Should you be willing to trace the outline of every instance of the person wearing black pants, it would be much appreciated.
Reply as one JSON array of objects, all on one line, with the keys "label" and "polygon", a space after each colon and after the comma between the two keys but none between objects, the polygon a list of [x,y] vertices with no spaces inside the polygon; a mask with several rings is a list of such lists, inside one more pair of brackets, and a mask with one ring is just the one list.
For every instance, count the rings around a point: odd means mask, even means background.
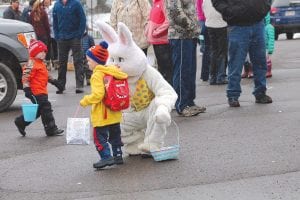
[{"label": "person wearing black pants", "polygon": [[82,6],[80,2],[76,0],[64,0],[60,1],[56,1],[53,10],[53,30],[56,41],[57,40],[58,44],[59,64],[60,66],[58,70],[58,80],[61,84],[61,88],[55,93],[62,94],[65,89],[66,81],[66,76],[68,59],[69,51],[72,50],[75,69],[76,87],[75,93],[83,93],[84,79],[84,72],[82,58],[83,57],[82,52],[81,39],[85,31],[86,27],[86,17]]},{"label": "person wearing black pants", "polygon": [[[48,97],[47,83],[54,80],[49,80],[49,76],[48,71],[44,62],[48,49],[46,45],[41,41],[35,40],[31,40],[29,47],[29,55],[30,57],[28,63],[23,67],[22,80],[23,85],[23,89],[25,93],[25,97],[29,98],[34,104],[38,104],[38,109],[36,117],[37,118],[41,116],[42,122],[47,136],[61,135],[64,131],[57,128],[53,115],[53,111],[50,103]],[[15,124],[19,131],[22,136],[26,136],[25,128],[32,122],[26,122],[23,115],[18,116],[20,117],[15,118]]]},{"label": "person wearing black pants", "polygon": [[228,82],[226,79],[226,62],[228,49],[227,31],[227,27],[219,28],[211,28],[207,27],[210,43],[210,85],[214,85],[227,84]]},{"label": "person wearing black pants", "polygon": [[228,82],[226,78],[226,73],[227,57],[228,47],[227,28],[227,24],[222,18],[221,14],[217,11],[215,9],[212,4],[211,0],[205,0],[202,6],[206,19],[205,25],[206,25],[210,47],[210,67],[209,74],[210,76],[209,81],[210,85],[214,85],[227,84]]},{"label": "person wearing black pants", "polygon": [[84,69],[82,59],[83,55],[82,54],[81,39],[74,38],[74,39],[58,41],[58,46],[59,52],[58,50],[59,58],[59,63],[60,67],[58,69],[58,80],[59,82],[62,86],[62,90],[59,90],[55,93],[60,94],[62,94],[65,89],[66,81],[67,65],[68,61],[69,51],[72,50],[75,70],[76,88],[75,92],[78,93],[82,93],[83,91],[84,79]]},{"label": "person wearing black pants", "polygon": [[171,49],[169,44],[161,44],[159,45],[153,45],[154,51],[157,61],[158,66],[158,70],[168,82],[170,85],[174,85],[172,84],[173,72],[173,67],[172,60]]}]

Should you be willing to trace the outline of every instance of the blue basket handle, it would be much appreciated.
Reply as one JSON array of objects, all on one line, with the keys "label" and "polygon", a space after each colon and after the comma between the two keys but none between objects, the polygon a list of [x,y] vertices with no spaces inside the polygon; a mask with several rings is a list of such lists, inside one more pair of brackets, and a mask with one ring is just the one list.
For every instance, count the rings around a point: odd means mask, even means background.
[{"label": "blue basket handle", "polygon": [[33,95],[31,95],[35,101],[35,104],[38,104],[36,97]]}]

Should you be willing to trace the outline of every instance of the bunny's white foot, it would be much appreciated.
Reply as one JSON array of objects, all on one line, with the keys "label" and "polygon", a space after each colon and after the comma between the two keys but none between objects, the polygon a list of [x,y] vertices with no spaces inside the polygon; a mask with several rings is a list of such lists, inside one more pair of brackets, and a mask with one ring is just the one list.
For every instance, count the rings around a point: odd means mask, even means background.
[{"label": "bunny's white foot", "polygon": [[152,151],[159,151],[161,147],[162,146],[156,143],[143,143],[139,145],[138,146],[138,147],[142,152],[149,153]]}]

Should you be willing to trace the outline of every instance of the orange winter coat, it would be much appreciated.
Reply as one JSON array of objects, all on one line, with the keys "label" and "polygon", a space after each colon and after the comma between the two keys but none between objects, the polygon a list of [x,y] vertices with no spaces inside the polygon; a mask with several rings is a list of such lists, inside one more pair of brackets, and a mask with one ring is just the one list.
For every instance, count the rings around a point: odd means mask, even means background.
[{"label": "orange winter coat", "polygon": [[33,58],[30,58],[28,62],[23,68],[22,80],[23,84],[23,88],[30,87],[33,94],[33,95],[48,94],[47,86],[48,80],[48,71],[45,64],[44,64],[42,60]]}]

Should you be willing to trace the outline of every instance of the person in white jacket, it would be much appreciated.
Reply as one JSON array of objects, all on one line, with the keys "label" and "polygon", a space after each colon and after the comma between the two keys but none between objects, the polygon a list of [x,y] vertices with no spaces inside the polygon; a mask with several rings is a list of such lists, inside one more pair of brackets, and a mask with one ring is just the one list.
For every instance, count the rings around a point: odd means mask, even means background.
[{"label": "person in white jacket", "polygon": [[210,66],[210,80],[209,78],[210,85],[216,85],[227,84],[228,82],[226,78],[226,70],[228,49],[227,28],[227,23],[222,19],[222,15],[213,7],[211,0],[204,0],[202,6],[206,19],[205,24],[207,28],[210,42],[210,49],[211,53],[210,60],[211,65]]}]

